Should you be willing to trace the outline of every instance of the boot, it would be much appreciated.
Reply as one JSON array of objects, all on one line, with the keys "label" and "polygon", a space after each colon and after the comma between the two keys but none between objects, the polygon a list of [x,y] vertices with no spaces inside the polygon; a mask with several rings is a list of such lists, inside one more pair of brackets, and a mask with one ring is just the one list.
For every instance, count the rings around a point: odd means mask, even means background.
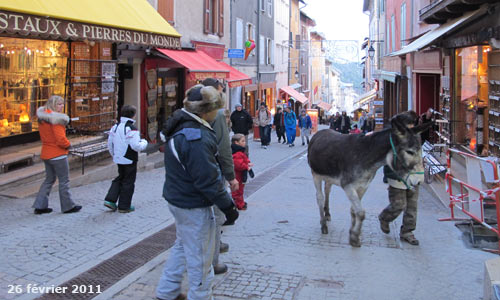
[{"label": "boot", "polygon": [[228,252],[229,248],[229,245],[227,243],[223,243],[221,240],[220,245],[220,253],[223,253]]},{"label": "boot", "polygon": [[220,263],[213,267],[214,269],[214,273],[215,275],[222,274],[226,272],[227,272],[228,268],[226,264]]}]

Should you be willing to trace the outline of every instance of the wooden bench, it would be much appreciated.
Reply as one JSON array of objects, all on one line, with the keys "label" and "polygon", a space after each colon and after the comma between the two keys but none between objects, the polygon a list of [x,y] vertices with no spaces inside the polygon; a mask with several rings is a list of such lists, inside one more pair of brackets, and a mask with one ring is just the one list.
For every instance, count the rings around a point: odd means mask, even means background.
[{"label": "wooden bench", "polygon": [[71,148],[69,152],[73,155],[80,157],[81,157],[82,169],[82,176],[84,173],[85,157],[89,157],[100,153],[107,152],[108,150],[108,145],[107,141],[100,141],[96,143],[95,143],[80,145],[73,148]]},{"label": "wooden bench", "polygon": [[5,173],[11,171],[20,167],[22,167],[29,166],[33,164],[34,157],[35,155],[30,153],[26,154],[20,153],[12,153],[14,154],[2,155],[0,158],[0,173]]}]

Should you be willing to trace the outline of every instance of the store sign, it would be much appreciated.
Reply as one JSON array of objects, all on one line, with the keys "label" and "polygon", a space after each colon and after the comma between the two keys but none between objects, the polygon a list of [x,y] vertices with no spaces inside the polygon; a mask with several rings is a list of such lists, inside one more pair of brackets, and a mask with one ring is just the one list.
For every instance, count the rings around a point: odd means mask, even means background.
[{"label": "store sign", "polygon": [[376,105],[383,105],[383,101],[373,101],[373,104]]},{"label": "store sign", "polygon": [[135,31],[131,30],[107,27],[51,18],[47,17],[8,12],[0,10],[0,32],[6,32],[12,34],[18,34],[24,36],[32,36],[50,37],[54,39],[70,40],[80,40],[103,41],[117,43],[125,43],[143,45],[155,47],[175,49],[181,49],[180,38],[165,35]]},{"label": "store sign", "polygon": [[244,58],[244,50],[242,49],[228,49],[228,58]]},{"label": "store sign", "polygon": [[230,88],[232,88],[242,86],[248,85],[252,84],[252,80],[250,79],[246,79],[248,80],[242,80],[229,82],[228,84]]},{"label": "store sign", "polygon": [[228,78],[229,74],[229,72],[190,72],[189,75],[190,79],[193,80],[203,80],[207,78],[211,78],[224,79]]}]

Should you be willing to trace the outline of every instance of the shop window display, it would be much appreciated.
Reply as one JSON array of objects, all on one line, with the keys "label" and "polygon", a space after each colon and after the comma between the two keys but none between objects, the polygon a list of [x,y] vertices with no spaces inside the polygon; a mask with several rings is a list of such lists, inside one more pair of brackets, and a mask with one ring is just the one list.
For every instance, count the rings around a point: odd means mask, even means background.
[{"label": "shop window display", "polygon": [[[456,105],[454,111],[454,119],[459,121],[454,124],[454,135],[456,139],[454,142],[463,145],[472,151],[477,152],[478,145],[487,144],[488,138],[488,125],[487,127],[488,117],[482,117],[483,111],[489,106],[488,87],[488,54],[492,49],[488,46],[475,46],[455,50],[456,57],[455,64],[456,75],[455,78],[455,85]],[[477,131],[478,127],[484,129]]]},{"label": "shop window display", "polygon": [[39,107],[44,105],[50,95],[56,95],[65,96],[65,82],[67,58],[69,54],[67,44],[63,42],[10,38],[0,38],[0,76],[1,80],[0,93],[0,138],[15,135],[33,132],[38,130],[36,111]]}]

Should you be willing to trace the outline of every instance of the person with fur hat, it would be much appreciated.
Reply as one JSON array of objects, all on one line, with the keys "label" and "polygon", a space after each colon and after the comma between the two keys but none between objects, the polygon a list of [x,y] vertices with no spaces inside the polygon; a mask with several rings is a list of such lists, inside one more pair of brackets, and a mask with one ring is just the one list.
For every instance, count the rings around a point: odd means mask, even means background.
[{"label": "person with fur hat", "polygon": [[53,95],[47,101],[46,105],[41,107],[37,110],[37,114],[39,125],[39,132],[42,143],[41,155],[40,156],[44,163],[45,167],[46,177],[40,188],[33,205],[35,214],[51,213],[53,209],[48,207],[48,197],[52,187],[57,177],[59,181],[59,194],[61,209],[62,213],[74,213],[80,211],[83,206],[77,205],[73,202],[69,188],[69,168],[67,156],[69,151],[70,143],[66,136],[66,126],[69,122],[69,117],[63,113],[64,107],[64,100],[62,97]]},{"label": "person with fur hat", "polygon": [[172,117],[168,119],[161,133],[161,137],[166,143],[164,155],[165,169],[165,179],[163,195],[175,220],[177,238],[166,263],[156,290],[156,294],[159,299],[181,299],[186,296],[180,294],[183,275],[187,270],[188,284],[188,299],[212,299],[212,287],[214,276],[212,263],[215,247],[215,220],[212,206],[216,205],[226,216],[226,225],[233,225],[239,214],[224,186],[220,169],[217,160],[218,147],[215,134],[210,124],[215,120],[218,110],[224,106],[224,100],[221,93],[211,86],[196,85],[188,90],[183,103],[185,107],[174,112]]}]

